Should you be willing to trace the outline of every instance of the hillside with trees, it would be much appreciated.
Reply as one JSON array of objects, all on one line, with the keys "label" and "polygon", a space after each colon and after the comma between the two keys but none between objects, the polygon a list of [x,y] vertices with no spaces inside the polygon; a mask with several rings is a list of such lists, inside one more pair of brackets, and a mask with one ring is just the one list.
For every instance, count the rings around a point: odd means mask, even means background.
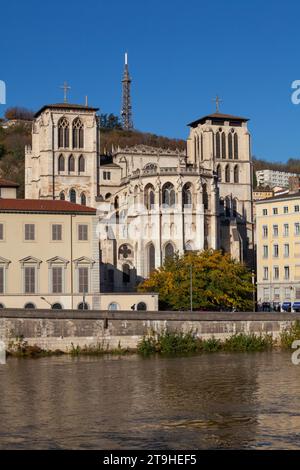
[{"label": "hillside with trees", "polygon": [[[19,107],[8,108],[5,114],[5,118],[0,121],[0,177],[16,181],[20,186],[18,196],[23,198],[24,192],[24,151],[25,145],[31,144],[31,129],[30,122],[33,118],[33,111]],[[110,154],[113,148],[122,147],[120,148],[128,147],[140,144],[167,149],[176,149],[185,150],[186,146],[186,141],[182,139],[170,138],[136,130],[129,131],[123,130],[119,117],[112,114],[101,114],[99,118],[101,130],[101,154]],[[300,159],[289,159],[287,163],[274,163],[259,159],[254,158],[254,171],[267,168],[277,170],[294,172],[300,174]]]}]

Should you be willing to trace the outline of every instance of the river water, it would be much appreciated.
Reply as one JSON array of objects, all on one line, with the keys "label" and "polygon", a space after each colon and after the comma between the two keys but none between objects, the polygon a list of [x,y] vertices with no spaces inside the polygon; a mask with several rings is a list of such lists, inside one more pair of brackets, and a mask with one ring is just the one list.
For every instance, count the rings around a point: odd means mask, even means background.
[{"label": "river water", "polygon": [[120,357],[84,357],[74,358],[67,356],[33,359],[21,359],[9,358],[6,365],[0,365],[0,449],[163,449],[206,449],[229,448],[300,449],[300,366],[292,365],[290,353],[270,352],[266,353],[215,353],[183,358],[156,358],[144,359],[135,355]]}]

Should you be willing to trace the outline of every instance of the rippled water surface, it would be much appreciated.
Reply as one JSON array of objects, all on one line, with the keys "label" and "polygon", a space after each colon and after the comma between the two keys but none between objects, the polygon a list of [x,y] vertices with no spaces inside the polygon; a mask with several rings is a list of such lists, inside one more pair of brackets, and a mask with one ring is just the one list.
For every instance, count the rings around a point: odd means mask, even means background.
[{"label": "rippled water surface", "polygon": [[292,365],[290,353],[272,352],[273,353],[231,354],[220,353],[181,358],[159,358],[143,359],[138,356],[97,358],[93,357],[71,358],[67,356],[38,359],[9,359],[6,365],[0,365],[0,449],[22,449],[26,448],[45,449],[70,448],[95,449],[163,449],[272,448],[300,449],[300,366]]}]

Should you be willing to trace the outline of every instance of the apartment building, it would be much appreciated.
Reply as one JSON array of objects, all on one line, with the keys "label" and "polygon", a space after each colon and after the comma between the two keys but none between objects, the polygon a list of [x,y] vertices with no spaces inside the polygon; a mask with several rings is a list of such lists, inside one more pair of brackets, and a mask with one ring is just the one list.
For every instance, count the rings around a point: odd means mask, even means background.
[{"label": "apartment building", "polygon": [[295,173],[273,170],[269,169],[266,169],[262,170],[257,170],[256,173],[256,177],[258,186],[265,186],[267,185],[271,187],[279,186],[280,187],[289,187],[289,178],[300,176]]},{"label": "apartment building", "polygon": [[300,193],[279,195],[266,200],[256,201],[256,230],[257,252],[257,295],[258,303],[268,302],[280,306],[282,310],[300,310]]}]

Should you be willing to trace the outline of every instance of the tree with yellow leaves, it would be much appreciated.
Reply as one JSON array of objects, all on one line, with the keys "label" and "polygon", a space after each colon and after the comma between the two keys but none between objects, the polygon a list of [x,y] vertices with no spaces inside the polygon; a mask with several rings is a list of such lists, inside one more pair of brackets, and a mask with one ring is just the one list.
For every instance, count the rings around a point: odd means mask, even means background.
[{"label": "tree with yellow leaves", "polygon": [[192,277],[193,310],[237,310],[241,311],[252,310],[252,300],[253,288],[251,280],[251,273],[245,265],[234,260],[228,254],[224,254],[220,251],[206,250],[200,252],[187,252],[181,256],[177,255],[166,259],[162,267],[153,271],[149,278],[138,287],[139,292],[159,292],[161,309],[190,310],[190,289]]}]

